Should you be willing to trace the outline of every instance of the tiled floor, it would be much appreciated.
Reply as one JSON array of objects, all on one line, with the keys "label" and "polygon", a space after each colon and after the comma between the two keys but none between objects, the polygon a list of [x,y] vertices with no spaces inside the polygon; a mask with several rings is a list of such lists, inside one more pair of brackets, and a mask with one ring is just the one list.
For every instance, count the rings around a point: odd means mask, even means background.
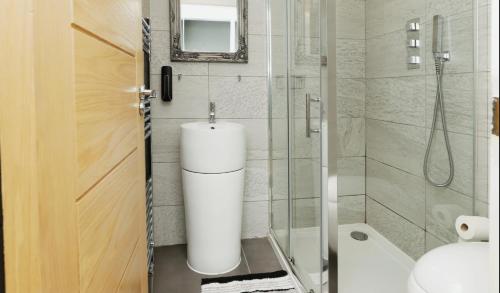
[{"label": "tiled floor", "polygon": [[[200,293],[201,278],[212,278],[215,276],[205,276],[192,272],[186,265],[187,254],[185,245],[172,246],[155,248],[155,265],[154,288],[154,293]],[[252,239],[242,241],[242,261],[239,267],[225,276],[239,275],[252,273],[261,273],[277,271],[282,269],[278,259],[275,255],[270,243],[268,239]]]}]

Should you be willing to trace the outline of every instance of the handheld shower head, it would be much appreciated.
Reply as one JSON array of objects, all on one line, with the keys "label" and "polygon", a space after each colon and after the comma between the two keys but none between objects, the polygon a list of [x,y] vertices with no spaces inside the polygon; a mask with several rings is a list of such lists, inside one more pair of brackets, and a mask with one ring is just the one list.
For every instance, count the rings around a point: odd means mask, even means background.
[{"label": "handheld shower head", "polygon": [[435,15],[433,18],[433,53],[436,60],[443,61],[445,62],[450,60],[450,54],[448,51],[444,51],[444,46],[443,42],[444,34],[444,17],[440,15]]}]

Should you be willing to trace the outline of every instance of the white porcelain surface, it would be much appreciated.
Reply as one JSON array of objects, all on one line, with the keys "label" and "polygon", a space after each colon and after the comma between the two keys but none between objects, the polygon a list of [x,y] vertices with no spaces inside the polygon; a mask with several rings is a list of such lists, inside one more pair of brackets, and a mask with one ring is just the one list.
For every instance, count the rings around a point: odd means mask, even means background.
[{"label": "white porcelain surface", "polygon": [[[339,225],[339,292],[344,293],[406,293],[407,281],[415,264],[413,260],[388,240],[370,226],[365,224]],[[301,264],[309,274],[310,278],[304,278],[308,282],[312,282],[318,285],[320,277],[317,260],[321,258],[320,253],[320,246],[319,227],[294,229],[292,234],[296,259],[303,260]],[[350,234],[356,230],[368,234],[370,240],[362,242],[354,240]],[[278,230],[277,235],[280,239],[286,232]]]},{"label": "white porcelain surface", "polygon": [[[341,225],[339,228],[339,288],[339,292],[346,293],[405,293],[408,278],[415,264],[412,259],[392,243],[371,227],[365,224],[355,224],[353,225]],[[370,238],[363,242],[354,240],[350,234],[354,231],[358,231],[366,233]]]},{"label": "white porcelain surface", "polygon": [[223,274],[230,271],[239,265],[240,259],[243,211],[243,201],[245,185],[246,138],[244,126],[236,123],[222,122],[211,124],[207,122],[187,123],[181,126],[181,156],[182,178],[185,208],[188,251],[188,266],[196,272],[208,275]]},{"label": "white porcelain surface", "polygon": [[183,170],[182,173],[185,198],[186,227],[188,247],[188,263],[191,269],[199,273],[209,275],[222,274],[230,271],[239,265],[241,253],[241,233],[242,225],[244,180],[245,170],[223,174],[205,174],[195,173]]},{"label": "white porcelain surface", "polygon": [[431,251],[421,258],[415,267],[409,282],[409,293],[488,293],[489,261],[489,243],[459,243],[445,246],[439,248]]},{"label": "white porcelain surface", "polygon": [[207,122],[186,123],[181,126],[181,166],[185,170],[198,173],[211,174],[225,173],[240,170],[245,167],[246,155],[246,138],[244,126],[235,123],[221,122],[210,124]]}]

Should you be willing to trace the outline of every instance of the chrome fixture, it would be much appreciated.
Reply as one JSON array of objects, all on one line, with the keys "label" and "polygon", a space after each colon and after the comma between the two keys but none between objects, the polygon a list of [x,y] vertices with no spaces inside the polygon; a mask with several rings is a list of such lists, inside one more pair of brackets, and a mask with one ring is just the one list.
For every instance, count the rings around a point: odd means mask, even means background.
[{"label": "chrome fixture", "polygon": [[421,57],[419,56],[410,56],[408,62],[411,65],[417,65],[421,64]]},{"label": "chrome fixture", "polygon": [[311,102],[315,102],[320,103],[322,99],[318,98],[311,98],[311,96],[310,94],[306,94],[306,137],[311,137],[311,133],[320,133],[320,129],[312,129],[311,126]]},{"label": "chrome fixture", "polygon": [[420,22],[421,22],[420,18],[416,18],[407,22],[407,50],[408,62],[407,60],[409,70],[419,69],[422,63],[421,52],[421,27]]},{"label": "chrome fixture", "polygon": [[215,124],[216,122],[216,107],[215,102],[210,102],[209,109],[209,123],[211,124]]},{"label": "chrome fixture", "polygon": [[444,23],[444,19],[443,16],[439,15],[435,15],[433,19],[433,54],[436,61],[436,62],[441,61],[442,61],[446,62],[450,60],[450,53],[449,51],[445,51],[443,50],[444,46],[443,43],[444,31],[443,27]]},{"label": "chrome fixture", "polygon": [[141,100],[148,98],[156,98],[156,91],[151,89],[146,89],[146,87],[145,85],[141,86],[141,87],[139,92]]},{"label": "chrome fixture", "polygon": [[140,89],[139,94],[140,100],[139,104],[139,108],[141,115],[145,115],[150,113],[151,109],[150,103],[150,99],[152,99],[157,98],[155,90],[147,89],[146,90],[146,86],[142,85]]},{"label": "chrome fixture", "polygon": [[420,48],[421,44],[420,40],[416,39],[410,39],[408,43],[408,47],[411,48]]},{"label": "chrome fixture", "polygon": [[420,31],[420,23],[417,21],[412,21],[410,22],[409,22],[407,26],[407,30],[410,32],[413,32]]},{"label": "chrome fixture", "polygon": [[151,103],[150,98],[156,98],[156,92],[151,90],[145,90],[151,88],[151,81],[150,77],[151,73],[151,22],[149,18],[144,18],[142,21],[143,31],[144,73],[144,85],[140,90],[139,94],[141,99],[140,103],[141,113],[144,119],[144,147],[146,184],[145,188],[146,192],[145,204],[146,208],[147,254],[148,278],[149,288],[148,292],[154,292],[154,237],[153,233],[154,227],[153,218],[153,175],[152,152],[152,130]]},{"label": "chrome fixture", "polygon": [[369,238],[368,234],[359,231],[355,231],[351,233],[351,238],[358,241],[367,241]]},{"label": "chrome fixture", "polygon": [[[445,65],[450,59],[450,53],[447,51],[443,51],[443,37],[444,33],[443,26],[444,18],[439,15],[435,15],[433,21],[433,52],[435,63],[437,83],[437,91],[432,126],[425,156],[424,167],[424,173],[426,180],[436,187],[448,187],[453,181],[455,173],[454,161],[448,132],[446,115],[443,88],[443,77]],[[449,176],[447,180],[441,183],[433,181],[429,173],[429,161],[432,145],[436,132],[438,117],[440,114],[441,118],[449,164]]]}]

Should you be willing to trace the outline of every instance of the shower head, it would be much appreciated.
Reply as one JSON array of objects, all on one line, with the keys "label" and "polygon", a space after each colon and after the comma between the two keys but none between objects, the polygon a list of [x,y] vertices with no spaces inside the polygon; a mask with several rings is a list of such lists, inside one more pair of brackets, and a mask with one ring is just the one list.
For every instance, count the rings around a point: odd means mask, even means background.
[{"label": "shower head", "polygon": [[444,51],[444,43],[443,45],[444,39],[444,22],[445,20],[443,16],[439,15],[435,15],[433,18],[433,52],[435,59],[439,59],[441,61],[449,61],[450,57],[450,53],[448,51]]}]

